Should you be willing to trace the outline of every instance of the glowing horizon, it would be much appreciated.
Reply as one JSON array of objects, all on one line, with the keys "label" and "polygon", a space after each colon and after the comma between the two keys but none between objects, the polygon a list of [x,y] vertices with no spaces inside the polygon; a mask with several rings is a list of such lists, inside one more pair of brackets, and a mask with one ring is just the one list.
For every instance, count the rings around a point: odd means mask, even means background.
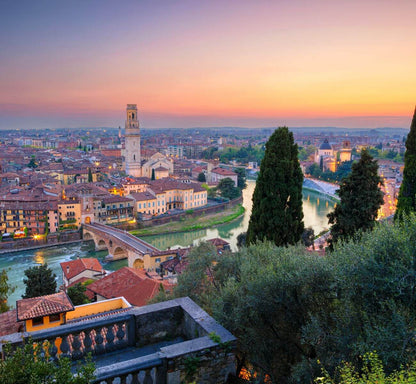
[{"label": "glowing horizon", "polygon": [[276,126],[337,126],[349,128],[409,127],[415,103],[416,26],[412,18],[416,11],[416,2],[372,0],[328,1],[252,1],[241,0],[198,2],[187,0],[172,2],[160,0],[156,2],[140,2],[129,1],[119,4],[98,1],[61,3],[39,2],[12,2],[2,5],[0,16],[0,61],[0,128],[21,128],[93,126],[117,126],[123,124],[126,103],[135,103],[139,107],[141,124],[145,127],[196,127],[229,125],[247,127]]}]

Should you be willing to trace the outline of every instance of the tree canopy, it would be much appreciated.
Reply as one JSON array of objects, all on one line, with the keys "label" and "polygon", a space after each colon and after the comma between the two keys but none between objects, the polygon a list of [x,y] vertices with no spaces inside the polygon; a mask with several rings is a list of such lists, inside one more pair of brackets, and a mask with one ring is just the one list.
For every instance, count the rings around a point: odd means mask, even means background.
[{"label": "tree canopy", "polygon": [[338,243],[333,251],[324,257],[306,251],[303,246],[278,247],[269,242],[242,247],[239,252],[218,255],[212,246],[204,243],[193,249],[189,256],[189,267],[179,278],[173,297],[189,296],[210,313],[239,339],[239,348],[237,352],[238,369],[251,366],[260,375],[268,375],[274,383],[312,383],[316,377],[322,376],[321,367],[325,368],[332,377],[344,360],[358,368],[362,366],[361,356],[376,350],[379,358],[383,363],[386,376],[398,369],[414,362],[416,353],[416,340],[413,333],[416,328],[416,289],[416,215],[394,223],[378,223],[373,230],[365,232],[358,238]]},{"label": "tree canopy", "polygon": [[74,306],[75,305],[80,305],[90,303],[90,301],[86,295],[85,293],[86,291],[86,286],[80,283],[79,283],[72,286],[67,289],[67,293],[71,300]]},{"label": "tree canopy", "polygon": [[[12,350],[11,345],[5,344],[3,348],[5,359],[0,361],[0,382],[4,384],[53,384],[57,383],[74,384],[88,384],[94,381],[95,364],[88,357],[87,361],[77,367],[72,372],[72,361],[68,358],[60,358],[55,362],[47,357],[39,344],[36,345],[29,341],[21,347]],[[44,342],[43,346],[47,349],[48,344]]]},{"label": "tree canopy", "polygon": [[24,273],[26,277],[23,281],[26,286],[25,294],[21,297],[25,298],[29,298],[52,294],[56,293],[57,285],[56,280],[56,275],[49,269],[47,264],[37,266],[25,269]]},{"label": "tree canopy", "polygon": [[395,220],[404,214],[416,211],[416,106],[406,143],[406,150],[404,158],[405,163],[403,173],[403,180],[400,188],[395,216]]},{"label": "tree canopy", "polygon": [[332,224],[331,229],[331,248],[338,240],[345,240],[351,237],[359,230],[366,231],[372,229],[375,223],[377,216],[378,210],[383,203],[383,193],[380,188],[383,182],[378,175],[378,165],[366,149],[362,149],[360,160],[352,165],[352,170],[350,175],[343,179],[338,192],[340,199],[333,212],[328,214],[329,224]]},{"label": "tree canopy", "polygon": [[222,197],[228,198],[229,199],[234,199],[240,196],[241,192],[236,186],[235,188],[235,183],[232,179],[227,177],[228,178],[221,179],[216,188],[216,189],[220,191]]},{"label": "tree canopy", "polygon": [[8,303],[8,297],[14,292],[15,288],[15,287],[9,284],[8,279],[7,271],[3,269],[0,273],[0,313],[6,312],[10,310],[10,306]]},{"label": "tree canopy", "polygon": [[204,183],[206,182],[206,178],[204,173],[202,172],[201,171],[198,175],[197,180],[200,182]]},{"label": "tree canopy", "polygon": [[272,135],[266,144],[265,156],[261,164],[260,171],[253,196],[253,206],[247,233],[247,243],[251,244],[257,241],[269,240],[278,245],[294,244],[299,241],[304,229],[302,205],[302,189],[303,177],[298,158],[298,150],[293,138],[293,134],[285,127],[279,127]]}]

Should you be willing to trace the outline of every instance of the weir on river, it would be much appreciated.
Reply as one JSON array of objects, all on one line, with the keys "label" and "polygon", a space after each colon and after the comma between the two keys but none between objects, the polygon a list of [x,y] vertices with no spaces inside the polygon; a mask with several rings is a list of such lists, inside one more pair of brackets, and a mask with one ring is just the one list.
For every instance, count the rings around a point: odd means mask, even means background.
[{"label": "weir on river", "polygon": [[[24,275],[24,270],[37,264],[47,263],[57,276],[58,287],[62,282],[62,271],[60,267],[61,262],[68,261],[77,257],[97,257],[103,264],[107,251],[94,252],[94,244],[84,243],[77,243],[70,245],[65,245],[48,248],[4,254],[0,256],[0,269],[11,268],[8,272],[9,282],[17,287],[16,291],[9,297],[9,303],[15,306],[15,301],[21,298],[25,288],[23,283]],[[162,250],[172,247],[186,247],[199,241],[219,237],[229,242],[233,250],[237,250],[237,236],[247,230],[250,216],[252,203],[251,199],[255,186],[255,181],[248,181],[247,187],[243,192],[243,204],[246,210],[244,216],[232,222],[213,228],[183,233],[174,233],[143,237],[145,241]],[[311,226],[317,234],[328,227],[327,214],[334,209],[335,202],[321,194],[308,190],[303,190],[303,206],[305,227]],[[127,265],[127,259],[104,264],[104,268],[108,270],[116,270]]]}]

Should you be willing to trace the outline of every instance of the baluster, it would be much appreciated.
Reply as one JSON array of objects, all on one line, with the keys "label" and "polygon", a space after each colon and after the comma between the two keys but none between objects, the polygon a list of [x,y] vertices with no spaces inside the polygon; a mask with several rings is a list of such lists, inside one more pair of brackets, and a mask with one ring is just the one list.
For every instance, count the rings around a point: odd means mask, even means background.
[{"label": "baluster", "polygon": [[117,343],[118,347],[120,348],[126,345],[127,344],[127,340],[124,339],[126,333],[123,328],[124,327],[124,323],[117,323],[117,331],[116,335],[118,340]]},{"label": "baluster", "polygon": [[68,336],[70,335],[64,335],[62,338],[62,342],[60,346],[61,353],[61,357],[70,357],[70,352],[69,354],[70,348],[70,346],[68,340]]},{"label": "baluster", "polygon": [[138,372],[134,373],[132,373],[131,376],[131,382],[129,383],[134,384],[140,384],[140,382],[138,376]]},{"label": "baluster", "polygon": [[51,361],[55,361],[57,360],[57,356],[58,348],[57,349],[55,342],[56,344],[56,338],[50,342],[49,349],[49,360]]},{"label": "baluster", "polygon": [[84,342],[84,353],[87,354],[91,352],[92,352],[92,345],[91,330],[85,330],[84,333],[85,333]]},{"label": "baluster", "polygon": [[113,351],[115,348],[114,342],[115,336],[113,330],[113,326],[111,325],[107,328],[106,337],[106,342],[107,342],[105,347],[106,351]]},{"label": "baluster", "polygon": [[83,354],[80,348],[81,348],[80,334],[75,334],[74,336],[73,334],[72,349],[72,359],[75,360],[80,359],[83,355]]},{"label": "baluster", "polygon": [[96,343],[95,350],[95,354],[100,354],[104,353],[105,349],[103,343],[104,340],[101,334],[102,328],[103,327],[99,327],[96,331],[95,341]]},{"label": "baluster", "polygon": [[143,384],[153,384],[153,380],[150,373],[151,370],[150,369],[146,369],[146,372],[144,380],[143,379]]}]

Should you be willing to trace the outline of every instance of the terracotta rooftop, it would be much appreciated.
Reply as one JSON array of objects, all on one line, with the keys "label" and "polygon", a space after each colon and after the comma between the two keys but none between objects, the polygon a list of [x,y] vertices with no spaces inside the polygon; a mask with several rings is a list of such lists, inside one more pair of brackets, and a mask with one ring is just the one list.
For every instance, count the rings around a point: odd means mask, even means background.
[{"label": "terracotta rooftop", "polygon": [[43,296],[25,299],[18,300],[16,303],[17,311],[17,320],[21,321],[49,315],[54,314],[66,312],[74,310],[74,306],[68,296],[65,292],[60,292],[54,294]]},{"label": "terracotta rooftop", "polygon": [[81,258],[78,259],[60,263],[62,269],[65,276],[68,280],[71,279],[86,270],[90,270],[99,273],[101,273],[103,269],[99,261],[95,258]]},{"label": "terracotta rooftop", "polygon": [[228,242],[220,238],[215,238],[213,239],[208,239],[207,242],[209,242],[215,246],[218,247],[220,246],[223,247],[230,244]]},{"label": "terracotta rooftop", "polygon": [[7,312],[1,313],[0,314],[0,336],[2,336],[18,332],[21,330],[22,324],[17,322],[16,313],[16,309]]},{"label": "terracotta rooftop", "polygon": [[94,282],[87,287],[87,289],[107,299],[123,296],[130,304],[137,306],[143,306],[159,292],[160,284],[163,284],[166,291],[170,291],[173,287],[171,284],[167,283],[161,279],[153,279],[149,277],[144,269],[136,269],[128,267],[124,267],[119,270],[112,273],[101,279]]},{"label": "terracotta rooftop", "polygon": [[227,169],[222,168],[218,167],[214,169],[213,168],[212,173],[214,173],[219,174],[225,176],[234,176],[238,175],[234,172]]},{"label": "terracotta rooftop", "polygon": [[136,202],[139,201],[155,200],[156,198],[156,196],[149,191],[150,192],[143,192],[131,193],[130,196],[133,197]]}]

